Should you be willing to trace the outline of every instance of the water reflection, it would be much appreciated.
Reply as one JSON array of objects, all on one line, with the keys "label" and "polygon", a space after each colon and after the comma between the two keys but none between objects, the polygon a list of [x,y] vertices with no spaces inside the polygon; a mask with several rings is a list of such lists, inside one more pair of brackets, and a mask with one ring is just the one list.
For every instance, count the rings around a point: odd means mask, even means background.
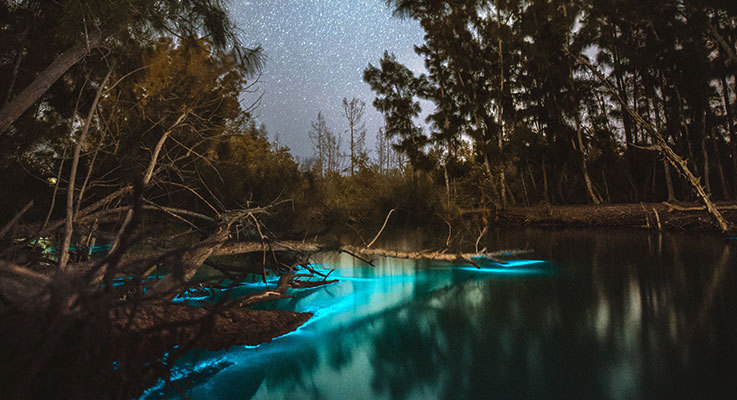
[{"label": "water reflection", "polygon": [[[315,317],[299,331],[257,348],[233,348],[226,352],[199,352],[180,362],[182,370],[200,371],[185,387],[191,398],[316,398],[323,399],[368,398],[416,399],[435,398],[594,398],[622,399],[643,398],[735,398],[737,391],[730,382],[737,355],[735,243],[711,237],[651,234],[637,231],[525,230],[493,232],[487,248],[534,248],[534,256],[549,262],[509,268],[485,266],[483,270],[411,261],[380,260],[374,269],[341,254],[322,260],[325,265],[338,268],[334,273],[342,282],[329,287],[298,293],[297,297],[274,304],[275,308],[315,312]],[[198,365],[217,359],[227,363],[227,368],[207,370],[212,374],[204,381]]]}]

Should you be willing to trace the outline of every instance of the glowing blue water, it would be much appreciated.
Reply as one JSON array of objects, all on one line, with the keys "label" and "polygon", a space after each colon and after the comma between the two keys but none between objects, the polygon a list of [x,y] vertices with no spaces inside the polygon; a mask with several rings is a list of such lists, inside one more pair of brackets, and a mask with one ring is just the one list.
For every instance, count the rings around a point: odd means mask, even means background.
[{"label": "glowing blue water", "polygon": [[[340,279],[340,283],[317,289],[294,291],[295,297],[274,303],[270,308],[314,312],[314,317],[296,331],[257,347],[241,346],[218,352],[195,351],[178,362],[171,378],[191,399],[375,399],[599,398],[614,399],[647,398],[737,398],[730,376],[737,361],[737,280],[734,242],[699,237],[657,236],[639,232],[526,231],[513,237],[507,231],[495,238],[498,248],[534,247],[536,260],[520,260],[509,264],[481,263],[480,268],[403,260],[378,260],[376,268],[365,266],[343,254],[322,259],[324,272],[336,267],[330,278]],[[162,385],[150,389],[145,399],[178,398],[174,391],[165,392]],[[237,290],[256,290],[264,284],[249,284]]]},{"label": "glowing blue water", "polygon": [[[493,267],[453,266],[446,263],[432,264],[393,260],[379,260],[376,267],[365,265],[344,254],[329,257],[324,265],[312,265],[314,269],[325,274],[335,267],[329,279],[338,279],[339,283],[315,289],[292,291],[296,298],[275,302],[270,308],[314,313],[313,317],[297,330],[260,346],[240,346],[224,352],[201,352],[191,355],[179,363],[172,375],[172,380],[187,386],[186,375],[201,377],[204,370],[214,374],[205,382],[195,380],[199,385],[191,387],[190,396],[194,399],[231,398],[237,394],[237,398],[267,398],[293,396],[300,392],[290,385],[279,387],[261,383],[263,375],[275,367],[279,370],[294,365],[295,359],[311,360],[317,352],[332,353],[331,347],[352,337],[366,339],[392,315],[405,312],[422,300],[432,303],[454,288],[489,280],[489,272],[500,276],[531,275],[543,276],[552,273],[552,268],[541,260],[521,260],[517,263],[499,268]],[[317,356],[321,365],[313,376],[332,380],[339,378],[351,382],[355,392],[370,391],[370,382],[349,376],[357,365],[351,365],[336,376],[332,372],[336,362]],[[218,295],[211,291],[198,290],[179,295],[174,301],[196,303]],[[243,290],[252,291],[275,286],[277,279],[273,278],[266,283],[250,283],[239,285]],[[162,381],[144,394],[143,399],[165,398]],[[365,367],[364,354],[355,360]],[[245,386],[252,386],[258,390],[240,391]],[[344,398],[342,390],[337,392],[335,398]],[[213,369],[213,365],[227,366]],[[480,296],[475,290],[469,293]]]}]

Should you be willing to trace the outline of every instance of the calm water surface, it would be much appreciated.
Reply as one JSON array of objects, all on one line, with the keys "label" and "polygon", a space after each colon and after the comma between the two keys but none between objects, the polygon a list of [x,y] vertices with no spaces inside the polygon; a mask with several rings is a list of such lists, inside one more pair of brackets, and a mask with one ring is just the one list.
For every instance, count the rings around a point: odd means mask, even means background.
[{"label": "calm water surface", "polygon": [[[486,244],[489,249],[528,248],[535,252],[525,257],[545,262],[506,268],[490,265],[478,271],[475,267],[391,259],[377,259],[377,267],[366,266],[346,255],[331,255],[320,260],[323,269],[336,268],[331,276],[340,279],[340,283],[317,289],[293,292],[297,297],[273,304],[273,308],[315,312],[315,316],[298,331],[256,348],[236,347],[220,352],[196,351],[179,362],[171,377],[192,399],[458,399],[551,398],[556,399],[737,398],[737,241],[708,236],[603,230],[518,230],[493,232]],[[144,399],[177,398],[172,392],[151,388]]]}]

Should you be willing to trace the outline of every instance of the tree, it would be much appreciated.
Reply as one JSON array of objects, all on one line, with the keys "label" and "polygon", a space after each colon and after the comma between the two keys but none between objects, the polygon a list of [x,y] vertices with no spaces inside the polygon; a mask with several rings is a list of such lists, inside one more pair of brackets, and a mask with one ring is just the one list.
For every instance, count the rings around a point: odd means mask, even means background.
[{"label": "tree", "polygon": [[340,135],[336,135],[328,126],[321,112],[318,112],[317,121],[311,122],[311,130],[307,133],[313,145],[313,150],[317,159],[320,176],[325,176],[329,174],[339,174],[342,167],[343,161],[343,156],[340,150],[342,139]]},{"label": "tree", "polygon": [[350,175],[353,176],[356,170],[356,166],[360,166],[361,164],[365,164],[367,157],[365,149],[366,130],[364,122],[362,120],[364,112],[365,103],[357,98],[353,98],[349,101],[345,97],[343,100],[343,115],[346,119],[348,123],[349,142],[350,156]]},{"label": "tree", "polygon": [[425,168],[430,167],[429,159],[424,150],[429,141],[423,130],[414,123],[413,119],[419,115],[421,108],[417,100],[419,88],[422,84],[422,80],[418,78],[407,68],[396,61],[396,57],[385,52],[377,67],[370,64],[364,71],[364,79],[378,95],[373,104],[375,108],[384,114],[385,122],[385,132],[388,137],[400,139],[396,145],[397,150],[407,155],[411,164],[416,167]]},{"label": "tree", "polygon": [[[10,83],[5,84],[9,100],[0,109],[0,135],[7,135],[7,131],[14,122],[46,93],[53,84],[71,68],[102,46],[112,47],[127,43],[132,37],[141,40],[163,32],[175,35],[181,40],[193,40],[203,34],[216,47],[223,48],[228,45],[233,46],[235,55],[244,66],[253,71],[260,63],[260,49],[247,49],[240,45],[222,3],[204,0],[190,0],[175,2],[152,2],[145,0],[135,0],[124,2],[80,2],[69,0],[51,3],[38,0],[30,0],[25,8],[19,5],[10,9],[8,14],[11,28],[18,23],[34,27],[30,37],[47,42],[38,46],[33,43],[24,43],[26,34],[20,41],[16,52],[19,56],[26,48],[30,52],[62,48],[62,52],[53,52],[45,68],[38,70],[36,65],[26,63],[35,74],[24,89],[12,96],[16,81],[16,74],[11,75]],[[18,17],[27,10],[33,10],[31,19]],[[26,57],[38,61],[33,54]],[[57,39],[50,43],[51,38]]]},{"label": "tree", "polygon": [[327,164],[328,144],[328,129],[321,112],[318,112],[317,121],[311,122],[311,129],[308,133],[309,138],[313,146],[313,150],[316,154],[320,176],[324,176]]}]

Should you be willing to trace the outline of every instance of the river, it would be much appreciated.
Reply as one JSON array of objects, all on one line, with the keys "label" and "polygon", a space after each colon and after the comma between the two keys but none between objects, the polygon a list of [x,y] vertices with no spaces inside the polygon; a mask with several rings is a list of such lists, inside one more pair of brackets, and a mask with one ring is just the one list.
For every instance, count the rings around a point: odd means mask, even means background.
[{"label": "river", "polygon": [[[258,347],[236,347],[220,352],[195,351],[178,361],[171,378],[191,399],[472,399],[539,398],[562,399],[737,398],[737,385],[733,384],[737,355],[737,241],[707,235],[663,234],[634,230],[546,229],[499,229],[490,233],[484,245],[491,250],[521,248],[535,251],[511,267],[487,264],[481,268],[411,260],[378,259],[374,268],[343,254],[329,254],[316,262],[341,282],[325,287],[294,292],[295,296],[269,306],[280,309],[316,313],[301,329]],[[154,386],[142,399],[179,398],[174,391]],[[397,247],[412,246],[407,243],[397,243]]]}]

